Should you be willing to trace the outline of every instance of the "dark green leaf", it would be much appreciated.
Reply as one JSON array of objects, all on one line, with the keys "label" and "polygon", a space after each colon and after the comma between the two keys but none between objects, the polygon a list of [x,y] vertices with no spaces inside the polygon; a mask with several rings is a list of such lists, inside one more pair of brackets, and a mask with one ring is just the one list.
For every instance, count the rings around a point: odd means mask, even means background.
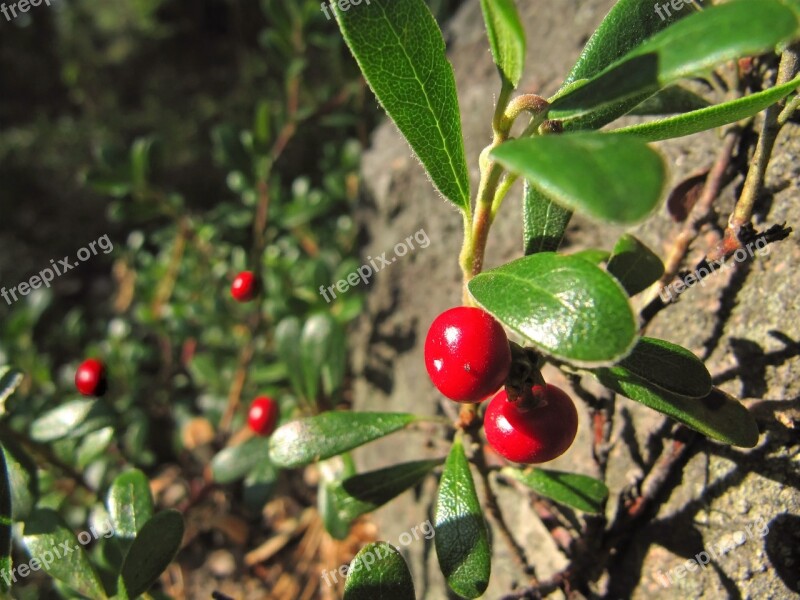
[{"label": "dark green leaf", "polygon": [[525,179],[523,191],[523,247],[525,255],[548,251],[556,251],[561,243],[571,216],[572,212],[551,200]]},{"label": "dark green leaf", "polygon": [[7,400],[14,392],[21,383],[23,379],[23,374],[21,371],[5,366],[0,367],[0,415],[4,415],[6,411],[5,404]]},{"label": "dark green leaf", "polygon": [[657,387],[666,392],[690,398],[703,398],[713,390],[711,377],[703,362],[687,349],[664,340],[642,337],[629,356],[610,369],[611,373],[618,378],[626,380],[633,378],[637,378],[646,384]]},{"label": "dark green leaf", "polygon": [[434,517],[435,537],[435,546],[440,567],[451,589],[460,596],[471,599],[481,596],[488,586],[491,570],[491,551],[483,512],[475,490],[473,479],[461,440],[457,437],[446,461],[441,479]]},{"label": "dark green leaf", "polygon": [[341,10],[335,2],[333,9],[345,39],[376,97],[403,134],[425,167],[434,183],[443,195],[464,211],[469,211],[470,203],[469,181],[461,129],[461,122],[453,70],[446,57],[444,40],[437,24],[423,0],[372,0],[352,10]]},{"label": "dark green leaf", "polygon": [[261,454],[260,460],[252,470],[244,479],[243,498],[245,505],[251,510],[255,512],[260,512],[266,502],[270,499],[274,492],[277,484],[278,470],[274,467],[269,459],[268,452],[264,450]]},{"label": "dark green leaf", "polygon": [[129,597],[134,599],[148,590],[172,561],[180,548],[184,532],[183,518],[178,511],[170,509],[158,513],[145,523],[134,540],[126,556],[121,569],[120,578]]},{"label": "dark green leaf", "polygon": [[494,60],[502,76],[516,88],[522,75],[525,57],[525,33],[513,0],[481,0],[481,5],[491,50]]},{"label": "dark green leaf", "polygon": [[341,411],[332,411],[286,424],[276,430],[270,439],[270,457],[275,465],[285,468],[300,467],[315,461],[329,458],[394,432],[414,422],[421,420],[421,417],[404,413],[380,413]]},{"label": "dark green leaf", "polygon": [[30,433],[32,439],[39,442],[49,442],[68,437],[78,437],[113,424],[113,417],[107,404],[101,400],[74,400],[60,406],[44,414],[32,423]]},{"label": "dark green leaf", "polygon": [[659,279],[664,274],[664,266],[659,257],[633,235],[625,234],[617,241],[607,266],[607,271],[613,275],[623,286],[627,290],[628,294],[632,296],[644,290]]},{"label": "dark green leaf", "polygon": [[681,113],[697,110],[709,107],[710,103],[700,96],[679,85],[674,85],[660,91],[637,106],[627,114],[630,115],[659,115]]},{"label": "dark green leaf", "polygon": [[123,538],[134,538],[144,525],[153,516],[153,502],[148,479],[142,471],[135,469],[121,474],[114,480],[108,492],[107,505],[112,525],[116,535]]},{"label": "dark green leaf", "polygon": [[220,451],[211,461],[212,476],[217,483],[228,484],[243,478],[254,469],[263,461],[269,462],[269,437],[255,436],[236,446],[230,446]]},{"label": "dark green leaf", "polygon": [[676,116],[615,130],[615,133],[630,133],[649,141],[656,141],[689,135],[738,121],[751,116],[779,101],[800,86],[800,76],[787,83],[745,97]]},{"label": "dark green leaf", "polygon": [[539,495],[582,511],[593,513],[601,513],[609,492],[608,488],[603,482],[588,476],[578,474],[535,468],[523,470],[507,467],[502,469],[501,473],[518,481],[535,491]]},{"label": "dark green leaf", "polygon": [[12,497],[11,478],[6,464],[4,447],[0,453],[0,576],[0,591],[6,591],[11,587],[7,584],[5,579],[11,571],[12,562],[11,557],[12,515]]},{"label": "dark green leaf", "polygon": [[372,511],[393,499],[397,496],[421,482],[430,471],[444,461],[441,460],[424,460],[400,464],[390,467],[352,476],[332,486],[329,491],[332,497],[339,519],[348,523],[360,516]]},{"label": "dark green leaf", "polygon": [[666,171],[662,157],[642,141],[634,137],[587,132],[529,138],[509,141],[496,148],[491,154],[497,161],[510,170],[523,176],[549,199],[568,209],[585,213],[597,219],[627,224],[640,221],[654,210],[662,196]]},{"label": "dark green leaf", "polygon": [[105,600],[107,596],[98,576],[93,568],[85,551],[80,545],[76,536],[57,513],[49,509],[35,509],[25,522],[23,539],[30,556],[39,559],[42,569],[52,577],[59,580],[76,592],[93,600]]},{"label": "dark green leaf", "polygon": [[581,258],[550,253],[539,253],[515,261],[478,275],[469,282],[469,291],[479,303],[505,325],[518,333],[544,353],[577,365],[608,364],[617,361],[626,355],[634,345],[637,335],[637,326],[627,295],[617,281],[597,266]]},{"label": "dark green leaf", "polygon": [[156,142],[154,138],[148,137],[143,138],[138,138],[133,142],[131,150],[131,177],[134,187],[139,190],[145,189],[148,185],[152,168],[153,155]]},{"label": "dark green leaf", "polygon": [[11,488],[11,499],[12,517],[14,521],[21,521],[27,518],[34,506],[39,496],[39,484],[36,463],[21,447],[11,440],[6,440],[3,446],[3,453]]},{"label": "dark green leaf", "polygon": [[620,394],[643,404],[666,415],[711,438],[727,444],[744,447],[753,447],[758,443],[759,432],[757,424],[746,408],[734,398],[715,388],[704,398],[688,398],[670,393],[649,385],[635,377],[624,378],[608,369],[600,369],[595,373],[603,385]]},{"label": "dark green leaf", "polygon": [[412,578],[406,562],[398,550],[393,546],[385,542],[374,542],[361,549],[350,564],[344,592],[344,600],[415,600],[415,592]]}]

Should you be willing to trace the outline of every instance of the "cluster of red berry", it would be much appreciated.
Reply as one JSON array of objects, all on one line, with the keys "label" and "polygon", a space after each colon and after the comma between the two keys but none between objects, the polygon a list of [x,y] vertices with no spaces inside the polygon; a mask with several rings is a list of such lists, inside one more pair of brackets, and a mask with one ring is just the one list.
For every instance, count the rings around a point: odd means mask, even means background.
[{"label": "cluster of red berry", "polygon": [[[512,354],[507,336],[501,325],[490,315],[480,308],[458,307],[445,311],[436,318],[429,329],[425,344],[425,364],[432,382],[443,395],[459,403],[479,403],[503,386],[512,371]],[[556,386],[533,384],[530,395],[512,401],[505,390],[500,391],[490,401],[484,416],[484,427],[487,441],[496,452],[509,460],[519,463],[539,463],[549,461],[561,455],[571,446],[577,432],[578,421],[576,408],[569,396]]]},{"label": "cluster of red berry", "polygon": [[[95,358],[89,358],[82,362],[75,373],[75,386],[80,393],[85,396],[101,396],[105,393],[107,386],[106,371],[104,363]],[[248,414],[248,424],[251,430],[259,435],[268,436],[275,430],[279,417],[279,407],[276,401],[267,396],[258,396],[251,404]],[[255,275],[249,271],[245,271],[238,274],[231,285],[231,293],[234,299],[240,302],[246,302],[255,298],[257,294],[257,283]]]}]

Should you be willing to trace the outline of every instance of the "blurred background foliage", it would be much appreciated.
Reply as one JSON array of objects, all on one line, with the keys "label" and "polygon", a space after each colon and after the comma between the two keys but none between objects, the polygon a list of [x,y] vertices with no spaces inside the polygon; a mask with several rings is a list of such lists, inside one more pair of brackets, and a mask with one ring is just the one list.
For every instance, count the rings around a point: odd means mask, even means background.
[{"label": "blurred background foliage", "polygon": [[[253,457],[267,455],[244,431],[247,405],[258,393],[278,398],[283,419],[347,404],[346,325],[360,312],[360,289],[328,305],[317,291],[358,267],[359,232],[352,214],[359,197],[358,164],[379,113],[334,23],[325,18],[318,1],[238,0],[55,0],[8,21],[0,17],[0,285],[10,288],[106,234],[114,245],[113,252],[98,255],[11,305],[0,300],[0,364],[15,367],[23,376],[0,416],[0,430],[12,481],[27,482],[13,490],[15,522],[43,505],[57,510],[76,533],[103,512],[104,492],[119,473],[134,465],[154,478],[172,468],[179,491],[156,498],[158,504],[187,510],[202,502],[210,488],[244,479],[225,508],[253,520],[279,487],[279,473]],[[87,356],[102,357],[109,369],[109,393],[91,405],[78,398],[72,381],[77,365]],[[234,275],[245,268],[259,273],[264,292],[254,303],[237,305],[227,291]],[[39,574],[14,587],[17,597],[40,597],[51,584]],[[96,541],[97,569],[116,568],[102,538]],[[453,12],[458,0],[433,0],[430,5],[440,20]],[[190,527],[184,540],[206,533]],[[25,559],[23,547],[16,543],[14,556]]]}]

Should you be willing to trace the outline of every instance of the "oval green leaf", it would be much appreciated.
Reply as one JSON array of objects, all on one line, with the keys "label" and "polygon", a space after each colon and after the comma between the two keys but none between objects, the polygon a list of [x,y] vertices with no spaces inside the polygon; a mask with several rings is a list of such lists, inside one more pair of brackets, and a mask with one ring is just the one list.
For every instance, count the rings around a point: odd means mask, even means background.
[{"label": "oval green leaf", "polygon": [[469,289],[474,298],[502,323],[522,336],[542,352],[575,365],[607,365],[618,361],[630,351],[637,339],[637,326],[627,295],[618,282],[597,266],[581,258],[550,253],[540,253],[522,258],[477,276],[470,281]]},{"label": "oval green leaf", "polygon": [[369,472],[352,476],[334,484],[329,489],[339,520],[349,523],[360,516],[376,509],[422,481],[432,469],[442,463],[443,459],[408,462]]},{"label": "oval green leaf", "polygon": [[538,494],[564,505],[589,513],[602,513],[609,491],[607,487],[603,482],[589,476],[552,470],[533,468],[524,470],[508,467],[501,469],[502,474],[518,481]]},{"label": "oval green leaf", "polygon": [[32,439],[39,442],[49,442],[68,437],[78,437],[113,424],[113,417],[107,404],[98,400],[74,400],[52,409],[34,421],[31,425],[30,434]]},{"label": "oval green leaf", "polygon": [[145,474],[136,468],[119,475],[113,482],[108,492],[107,505],[112,526],[116,536],[123,538],[134,538],[144,525],[153,516],[153,501],[148,480]]},{"label": "oval green leaf", "polygon": [[[72,590],[92,600],[105,600],[107,596],[100,580],[90,562],[87,554],[80,545],[76,536],[57,513],[49,509],[35,509],[25,522],[23,540],[30,556],[38,558],[42,569],[52,577],[62,582]],[[51,556],[53,560],[46,560]]]},{"label": "oval green leaf", "polygon": [[148,590],[172,561],[180,548],[184,532],[184,524],[182,514],[176,510],[169,509],[156,514],[141,528],[124,559],[120,575],[120,579],[129,597],[134,599]]},{"label": "oval green leaf", "polygon": [[688,350],[678,345],[659,339],[642,337],[629,355],[618,364],[610,368],[611,373],[620,379],[628,379],[637,378],[647,384],[657,387],[666,392],[690,398],[703,398],[712,391],[712,379],[704,363]]},{"label": "oval green leaf", "polygon": [[5,579],[11,571],[12,562],[11,557],[12,515],[12,491],[9,472],[6,464],[4,448],[0,447],[3,451],[0,454],[0,576],[0,591],[7,592],[10,586]]},{"label": "oval green leaf", "polygon": [[415,600],[415,592],[412,578],[405,560],[395,547],[385,542],[374,542],[361,549],[349,565],[347,579],[345,583],[344,600]]},{"label": "oval green leaf", "polygon": [[395,123],[423,164],[435,185],[444,196],[465,212],[470,211],[470,189],[462,135],[460,114],[453,70],[446,57],[445,44],[440,30],[433,16],[423,0],[372,0],[352,10],[341,10],[335,1],[333,10],[346,41],[375,96]]},{"label": "oval green leaf", "polygon": [[491,570],[491,551],[483,512],[475,490],[474,482],[461,440],[457,438],[454,442],[445,464],[440,483],[434,518],[435,546],[440,567],[451,589],[460,596],[471,599],[481,596],[488,586]]},{"label": "oval green leaf", "polygon": [[215,455],[211,462],[211,470],[214,480],[221,484],[228,484],[243,478],[254,469],[262,461],[269,461],[268,455],[269,451],[269,438],[259,436],[253,437],[238,445],[225,448]]},{"label": "oval green leaf", "polygon": [[573,212],[568,210],[552,200],[541,191],[530,184],[529,180],[524,180],[523,195],[523,248],[525,256],[539,252],[556,251],[561,244]]},{"label": "oval green leaf", "polygon": [[607,266],[607,271],[613,275],[623,286],[631,297],[644,290],[659,279],[664,274],[664,266],[659,257],[633,235],[624,234],[616,243]]},{"label": "oval green leaf", "polygon": [[758,426],[750,413],[739,401],[716,388],[705,398],[688,398],[672,394],[650,385],[635,377],[622,377],[608,369],[600,369],[595,374],[602,384],[614,391],[666,415],[708,437],[727,444],[748,448],[752,448],[758,443],[759,433]]},{"label": "oval green leaf", "polygon": [[634,137],[586,132],[512,140],[501,145],[491,152],[492,157],[511,171],[520,174],[549,199],[570,210],[584,213],[597,219],[625,224],[638,222],[651,213],[658,204],[664,190],[666,171],[662,157],[644,142]]},{"label": "oval green leaf", "polygon": [[284,468],[292,468],[302,466],[337,455],[394,432],[422,419],[412,414],[402,413],[383,413],[340,411],[331,411],[289,423],[278,428],[270,438],[269,448],[270,458],[275,465]]},{"label": "oval green leaf", "polygon": [[34,507],[39,495],[38,467],[33,459],[13,440],[7,439],[2,448],[10,485],[12,516],[13,521],[21,521],[27,518]]},{"label": "oval green leaf", "polygon": [[526,41],[525,34],[518,12],[513,0],[481,0],[481,7],[493,58],[503,78],[509,82],[514,88],[518,86],[524,66]]}]

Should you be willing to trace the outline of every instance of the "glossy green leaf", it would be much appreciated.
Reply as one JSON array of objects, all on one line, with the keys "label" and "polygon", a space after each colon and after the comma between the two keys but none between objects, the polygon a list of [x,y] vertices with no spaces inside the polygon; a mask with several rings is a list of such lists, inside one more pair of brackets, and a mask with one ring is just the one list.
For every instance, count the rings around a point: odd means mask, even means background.
[{"label": "glossy green leaf", "polygon": [[588,261],[595,265],[599,265],[607,261],[610,257],[610,252],[601,249],[593,248],[587,249],[571,253],[569,256],[583,259]]},{"label": "glossy green leaf", "polygon": [[658,204],[664,190],[666,170],[662,157],[644,142],[634,137],[586,132],[512,140],[497,147],[491,154],[497,161],[510,170],[523,176],[549,199],[568,209],[584,213],[597,219],[626,224],[638,222],[651,213]]},{"label": "glossy green leaf", "polygon": [[629,355],[617,365],[610,368],[611,373],[621,379],[637,378],[645,383],[659,388],[667,392],[691,398],[703,398],[712,391],[712,379],[703,362],[687,349],[664,340],[642,337]]},{"label": "glossy green leaf", "polygon": [[469,181],[461,129],[461,122],[453,70],[446,57],[445,46],[440,29],[423,0],[372,0],[351,10],[341,10],[335,2],[333,9],[344,37],[368,83],[383,107],[396,124],[423,164],[435,185],[444,196],[464,211],[469,211],[470,201]]},{"label": "glossy green leaf", "polygon": [[461,440],[456,438],[445,464],[440,483],[434,518],[435,546],[440,567],[450,588],[458,595],[470,599],[480,597],[488,586],[491,570],[491,550],[489,542],[487,528],[470,469]]},{"label": "glossy green leaf", "polygon": [[14,521],[20,521],[26,519],[34,507],[39,495],[39,484],[36,463],[20,446],[11,440],[5,440],[2,448],[7,472],[10,484],[12,516]]},{"label": "glossy green leaf", "polygon": [[240,444],[225,448],[215,455],[211,462],[211,470],[214,480],[221,484],[228,484],[243,478],[254,469],[262,461],[269,461],[269,438],[258,436],[251,438]]},{"label": "glossy green leaf", "polygon": [[145,523],[134,540],[123,562],[120,578],[129,597],[135,598],[147,591],[159,577],[175,557],[181,546],[184,530],[183,518],[180,512],[170,509],[158,513]]},{"label": "glossy green leaf", "polygon": [[610,364],[624,357],[632,349],[637,337],[637,324],[626,293],[619,283],[599,267],[581,258],[550,253],[540,253],[519,259],[495,269],[480,274],[470,281],[469,289],[473,297],[488,311],[507,327],[517,332],[543,353],[577,365]]},{"label": "glossy green leaf", "polygon": [[649,385],[636,377],[621,375],[608,369],[600,369],[595,374],[603,385],[616,392],[662,413],[711,438],[727,444],[749,448],[757,445],[759,434],[758,426],[750,413],[739,401],[716,388],[705,398],[689,398],[672,394],[654,386]]},{"label": "glossy green leaf", "polygon": [[31,425],[30,434],[32,439],[39,442],[49,442],[68,437],[78,437],[113,424],[113,417],[107,404],[101,400],[75,400],[66,403],[46,413],[34,421]]},{"label": "glossy green leaf", "polygon": [[585,475],[535,468],[523,470],[510,467],[504,467],[501,473],[520,482],[540,495],[562,504],[585,512],[596,513],[601,513],[609,493],[607,486],[601,481]]},{"label": "glossy green leaf", "polygon": [[79,469],[84,469],[95,460],[105,453],[109,445],[114,441],[115,431],[113,427],[106,427],[90,433],[85,436],[82,441],[76,452],[76,463]]},{"label": "glossy green leaf", "polygon": [[415,600],[415,592],[412,578],[405,560],[395,547],[385,542],[375,542],[367,545],[361,549],[350,564],[348,570],[348,575],[345,583],[344,600]]},{"label": "glossy green leaf", "polygon": [[798,31],[798,21],[792,11],[777,0],[760,0],[756,2],[744,0],[711,7],[701,12],[692,14],[657,33],[585,83],[555,98],[548,118],[563,119],[566,127],[569,120],[597,110],[609,104],[623,107],[612,115],[604,114],[603,119],[606,123],[630,109],[626,101],[633,99],[637,104],[643,100],[642,95],[650,95],[679,79],[693,76],[724,62],[742,56],[757,55],[791,39]]},{"label": "glossy green leaf", "polygon": [[626,114],[631,115],[660,115],[682,113],[708,108],[711,104],[702,97],[679,85],[673,85],[662,90],[650,97]]},{"label": "glossy green leaf", "polygon": [[340,519],[348,523],[360,516],[376,509],[422,481],[431,470],[443,462],[442,460],[424,460],[400,464],[385,468],[349,477],[331,487],[330,491],[334,505]]},{"label": "glossy green leaf", "polygon": [[0,453],[0,575],[5,576],[0,578],[0,591],[7,591],[9,587],[4,578],[10,573],[12,564],[11,555],[12,521],[12,493],[10,472],[7,468],[4,449],[1,445],[0,448],[4,451]]},{"label": "glossy green leaf", "polygon": [[626,133],[633,134],[648,141],[656,141],[689,135],[738,121],[756,114],[784,98],[800,86],[800,76],[787,83],[745,97],[676,116],[615,130],[615,133]]},{"label": "glossy green leaf", "polygon": [[392,433],[422,419],[421,417],[404,413],[383,413],[340,411],[331,411],[289,423],[278,428],[270,438],[270,458],[275,465],[285,468],[299,467],[318,460],[326,459]]},{"label": "glossy green leaf", "polygon": [[123,538],[134,538],[144,525],[153,516],[153,501],[148,480],[145,474],[136,468],[118,475],[109,489],[106,503],[108,508],[111,523],[116,535]]},{"label": "glossy green leaf", "polygon": [[627,290],[628,294],[632,296],[644,290],[659,279],[664,274],[664,266],[659,257],[633,235],[624,234],[616,243],[607,266],[607,271],[613,275],[623,286]]},{"label": "glossy green leaf", "polygon": [[524,65],[526,40],[524,30],[520,20],[518,12],[513,0],[481,0],[481,7],[493,58],[502,76],[516,88],[522,75]]},{"label": "glossy green leaf", "polygon": [[560,245],[573,212],[553,201],[538,189],[525,180],[523,191],[523,247],[525,255],[549,251],[556,251]]},{"label": "glossy green leaf", "polygon": [[0,367],[0,416],[6,413],[5,404],[7,400],[14,392],[21,383],[23,379],[23,373],[16,369],[11,368],[7,366]]},{"label": "glossy green leaf", "polygon": [[23,540],[30,556],[38,558],[42,569],[52,577],[62,582],[72,590],[92,600],[105,600],[107,596],[101,582],[90,561],[87,554],[81,546],[76,536],[57,513],[49,509],[35,509],[25,522]]}]

